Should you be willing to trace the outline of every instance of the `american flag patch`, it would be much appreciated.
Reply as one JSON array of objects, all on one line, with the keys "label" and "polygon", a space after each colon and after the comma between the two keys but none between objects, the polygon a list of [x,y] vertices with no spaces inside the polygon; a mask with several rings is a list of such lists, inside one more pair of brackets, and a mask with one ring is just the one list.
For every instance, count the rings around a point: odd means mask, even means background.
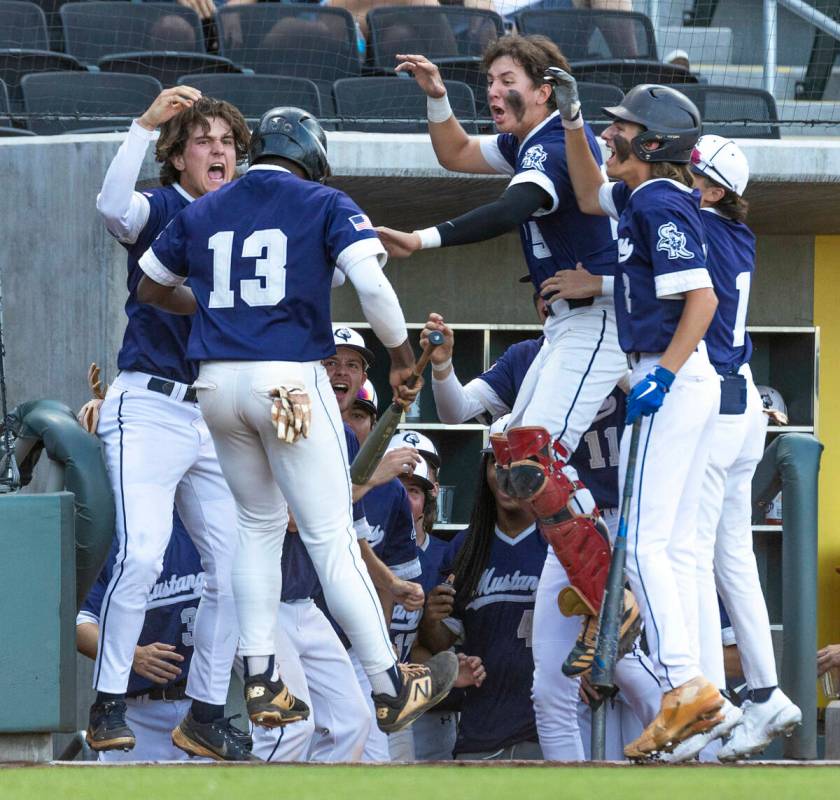
[{"label": "american flag patch", "polygon": [[373,230],[372,224],[367,216],[363,214],[360,214],[349,217],[350,222],[356,231],[369,230]]}]

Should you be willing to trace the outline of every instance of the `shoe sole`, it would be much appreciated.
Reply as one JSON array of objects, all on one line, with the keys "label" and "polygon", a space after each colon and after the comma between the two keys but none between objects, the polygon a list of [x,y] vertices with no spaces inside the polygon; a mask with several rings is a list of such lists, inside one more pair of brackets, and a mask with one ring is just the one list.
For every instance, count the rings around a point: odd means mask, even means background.
[{"label": "shoe sole", "polygon": [[678,759],[671,760],[663,759],[663,763],[681,763],[692,760],[698,756],[703,749],[713,742],[726,737],[740,722],[742,718],[742,714],[733,714],[730,718],[724,717],[723,722],[718,725],[714,728],[704,732],[693,732],[672,749],[671,754],[682,744],[689,742],[695,736],[703,736],[704,733],[711,734],[704,738],[702,742],[696,742],[692,748],[681,754]]},{"label": "shoe sole", "polygon": [[288,712],[278,711],[261,711],[249,716],[249,718],[254,724],[268,729],[272,729],[308,719],[309,713],[299,713],[289,716]]},{"label": "shoe sole", "polygon": [[625,756],[634,761],[649,761],[659,753],[664,752],[670,752],[679,744],[690,736],[706,732],[724,721],[724,717],[720,712],[721,705],[717,709],[704,711],[673,734],[662,744],[658,746],[654,745],[650,750],[639,750],[634,753],[625,752]]},{"label": "shoe sole", "polygon": [[127,752],[133,749],[136,743],[135,737],[119,737],[112,739],[96,741],[91,735],[89,731],[86,731],[85,740],[89,747],[93,750],[97,752],[122,749]]},{"label": "shoe sole", "polygon": [[400,731],[415,721],[420,716],[431,709],[445,698],[451,690],[457,678],[458,670],[458,666],[456,661],[456,666],[453,674],[447,686],[431,698],[427,704],[416,709],[404,718],[395,723],[388,725],[382,725],[377,720],[377,724],[380,730],[385,733],[392,733]]},{"label": "shoe sole", "polygon": [[789,737],[794,733],[795,729],[801,725],[801,711],[792,718],[783,721],[778,718],[788,709],[782,709],[777,716],[773,724],[767,730],[766,738],[749,748],[743,749],[735,753],[717,757],[723,763],[728,763],[741,760],[746,760],[755,755],[759,754],[771,743],[773,739],[779,736]]},{"label": "shoe sole", "polygon": [[226,760],[213,751],[188,738],[179,727],[172,731],[171,738],[172,744],[186,753],[191,756],[209,758],[218,761]]}]

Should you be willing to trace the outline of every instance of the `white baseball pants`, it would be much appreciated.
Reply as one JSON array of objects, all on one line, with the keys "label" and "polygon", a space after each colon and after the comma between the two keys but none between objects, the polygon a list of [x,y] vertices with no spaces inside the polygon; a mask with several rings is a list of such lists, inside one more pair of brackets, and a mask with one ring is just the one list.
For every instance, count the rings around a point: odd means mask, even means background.
[{"label": "white baseball pants", "polygon": [[[571,650],[580,631],[581,617],[565,617],[560,613],[557,603],[558,594],[569,585],[565,570],[549,546],[538,586],[535,604],[533,631],[534,680],[532,696],[540,744],[546,760],[578,761],[585,760],[588,742],[584,742],[579,722],[579,681],[562,674],[563,661]],[[616,682],[626,700],[645,724],[651,721],[659,710],[661,691],[653,666],[641,650],[635,647],[633,652],[618,661],[616,668]],[[612,508],[602,512],[610,532],[614,536],[619,514]]]},{"label": "white baseball pants", "polygon": [[[697,352],[693,353],[680,370],[661,408],[653,415],[641,418],[641,430],[628,528],[627,557],[627,577],[642,611],[648,647],[664,692],[700,675],[696,569],[696,531],[703,479],[720,399],[720,382],[707,357],[705,346],[702,342]],[[659,354],[645,354],[633,368],[630,385],[636,385],[658,362]],[[619,486],[624,486],[632,426],[626,426],[623,434],[620,451]]]},{"label": "white baseball pants", "polygon": [[544,324],[545,343],[528,370],[516,398],[507,427],[530,426],[543,426],[573,454],[580,438],[589,428],[603,401],[627,370],[626,358],[619,346],[612,298],[596,298],[593,306],[566,311],[562,316],[550,316]]},{"label": "white baseball pants", "polygon": [[[201,409],[213,436],[221,466],[236,501],[241,541],[233,569],[233,584],[240,627],[240,653],[244,656],[269,655],[275,653],[275,628],[281,594],[280,563],[286,526],[285,501],[294,514],[300,533],[320,579],[330,611],[353,644],[368,675],[385,671],[396,663],[377,596],[361,557],[352,520],[352,503],[346,442],[338,405],[326,373],[321,363],[212,361],[202,363],[197,386]],[[282,385],[303,387],[313,404],[310,436],[291,445],[279,441],[270,417],[269,390]]]},{"label": "white baseball pants", "polygon": [[741,371],[747,379],[747,407],[743,415],[716,415],[712,446],[703,484],[703,494],[698,523],[697,572],[700,612],[700,650],[703,673],[719,687],[725,687],[725,679],[716,591],[720,593],[731,620],[748,685],[752,688],[770,687],[778,684],[768,615],[753,550],[751,488],[754,471],[764,452],[767,418],[747,365]]},{"label": "white baseball pants", "polygon": [[254,754],[268,762],[298,761],[316,761],[331,762],[360,760],[371,721],[366,701],[357,683],[355,673],[345,649],[328,620],[312,600],[280,603],[275,648],[275,668],[293,694],[305,702],[312,711],[308,720],[273,729],[252,726]]},{"label": "white baseball pants", "polygon": [[236,614],[230,572],[237,544],[235,503],[220,469],[212,441],[197,404],[180,400],[188,386],[176,384],[171,397],[146,389],[151,376],[136,372],[121,372],[110,387],[101,408],[98,433],[103,442],[115,500],[119,548],[112,578],[104,596],[100,617],[98,655],[94,669],[94,689],[115,694],[126,692],[136,644],[142,631],[148,597],[162,569],[163,556],[171,535],[174,504],[199,553],[206,576],[194,629],[195,646],[186,690],[192,699],[224,706],[237,640]]}]

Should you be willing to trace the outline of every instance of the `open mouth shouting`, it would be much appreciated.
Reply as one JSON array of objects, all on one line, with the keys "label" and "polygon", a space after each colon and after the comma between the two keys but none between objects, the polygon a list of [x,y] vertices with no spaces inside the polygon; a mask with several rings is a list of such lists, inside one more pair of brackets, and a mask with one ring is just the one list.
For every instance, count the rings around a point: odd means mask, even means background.
[{"label": "open mouth shouting", "polygon": [[224,183],[226,173],[226,169],[223,162],[219,161],[220,162],[213,162],[208,169],[208,179],[212,185]]}]

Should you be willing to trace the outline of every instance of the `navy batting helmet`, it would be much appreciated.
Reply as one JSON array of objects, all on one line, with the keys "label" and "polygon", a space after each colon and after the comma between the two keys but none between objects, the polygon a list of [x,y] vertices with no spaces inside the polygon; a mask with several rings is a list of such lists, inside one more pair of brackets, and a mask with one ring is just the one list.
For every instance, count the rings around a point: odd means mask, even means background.
[{"label": "navy batting helmet", "polygon": [[306,111],[293,107],[275,107],[264,113],[252,133],[249,152],[249,160],[252,165],[260,158],[267,156],[281,157],[296,164],[304,171],[307,178],[313,181],[322,182],[331,174],[327,156],[327,142],[325,134],[318,121]]},{"label": "navy batting helmet", "polygon": [[[603,108],[604,112],[613,119],[639,124],[646,129],[632,140],[631,146],[635,155],[641,160],[649,163],[656,162],[689,163],[693,149],[701,133],[701,116],[695,104],[680,92],[670,87],[652,84],[642,84],[631,89],[617,106]],[[651,142],[658,142],[658,148],[649,150],[644,146]]]}]

